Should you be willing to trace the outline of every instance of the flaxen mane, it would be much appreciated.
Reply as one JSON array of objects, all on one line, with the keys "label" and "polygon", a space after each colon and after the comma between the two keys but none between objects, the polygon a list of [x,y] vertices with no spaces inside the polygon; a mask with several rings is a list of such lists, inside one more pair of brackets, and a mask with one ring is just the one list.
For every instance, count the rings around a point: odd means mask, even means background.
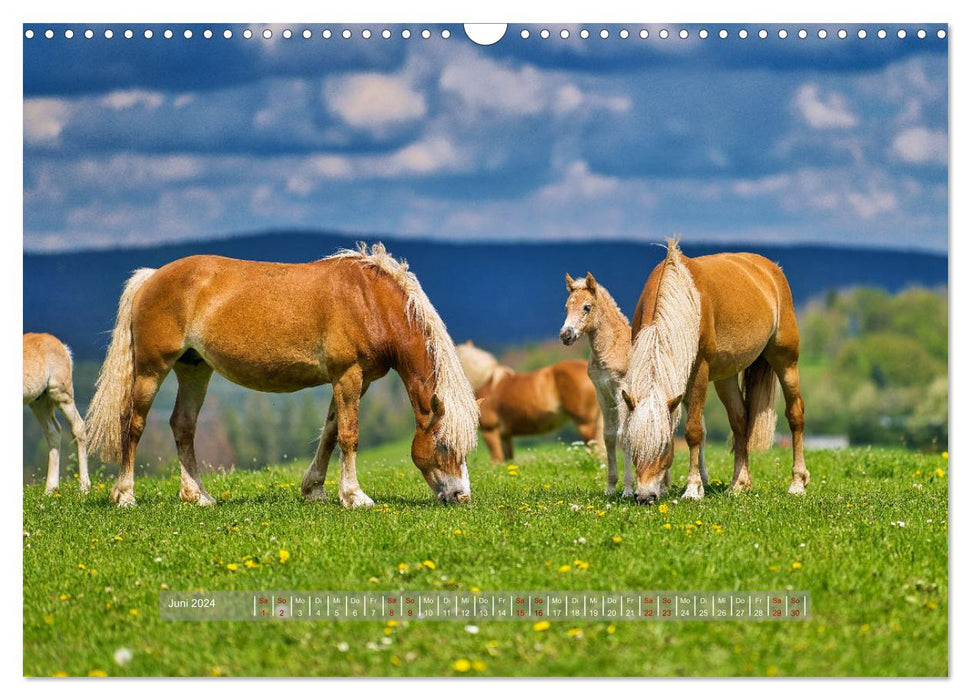
[{"label": "flaxen mane", "polygon": [[437,438],[463,456],[474,450],[477,442],[478,408],[472,389],[463,371],[453,343],[441,318],[426,295],[414,273],[410,272],[406,262],[397,260],[388,253],[382,243],[374,243],[369,251],[365,243],[359,243],[357,250],[343,250],[329,257],[359,260],[362,264],[379,269],[390,276],[407,295],[406,313],[410,321],[416,322],[426,335],[427,349],[434,359],[435,373],[435,392],[446,408],[436,431]]},{"label": "flaxen mane", "polygon": [[632,350],[628,379],[630,391],[636,402],[625,432],[625,446],[636,463],[658,460],[667,449],[673,427],[680,419],[680,408],[671,416],[668,412],[668,401],[684,395],[692,366],[698,353],[701,315],[700,295],[684,262],[677,240],[670,238],[658,288],[653,319],[637,333]]}]

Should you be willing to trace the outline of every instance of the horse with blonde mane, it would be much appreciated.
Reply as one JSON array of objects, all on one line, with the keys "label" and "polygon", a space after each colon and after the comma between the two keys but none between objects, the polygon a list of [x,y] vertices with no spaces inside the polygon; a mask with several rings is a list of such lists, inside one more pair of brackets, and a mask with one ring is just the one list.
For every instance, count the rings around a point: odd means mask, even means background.
[{"label": "horse with blonde mane", "polygon": [[582,360],[564,360],[533,372],[521,373],[500,364],[494,356],[467,341],[457,348],[461,363],[480,403],[479,428],[494,463],[513,459],[513,437],[542,434],[558,429],[569,421],[573,422],[585,443],[593,445],[596,454],[602,459],[604,454],[604,436],[603,421],[596,395],[596,390],[586,374],[586,363]]},{"label": "horse with blonde mane", "polygon": [[77,448],[80,493],[87,493],[90,487],[87,460],[87,446],[85,424],[75,405],[72,376],[72,359],[69,348],[53,335],[43,333],[24,333],[23,338],[23,404],[29,406],[40,424],[48,444],[48,466],[45,493],[50,494],[59,488],[59,473],[61,429],[55,415],[55,408],[59,408],[69,423]]},{"label": "horse with blonde mane", "polygon": [[621,392],[630,413],[623,440],[636,466],[638,502],[652,503],[662,496],[673,453],[673,432],[680,419],[682,403],[687,405],[685,436],[690,452],[689,477],[683,498],[700,499],[705,494],[699,461],[704,434],[702,414],[709,382],[714,382],[717,394],[726,407],[733,434],[734,472],[731,487],[735,492],[751,488],[748,453],[773,445],[776,421],[775,397],[776,377],[781,383],[786,403],[786,414],[792,435],[793,461],[790,494],[803,494],[810,479],[803,455],[804,404],[799,389],[799,335],[790,287],[780,267],[760,255],[732,252],[693,258],[684,257],[676,240],[670,239],[665,259],[650,274],[635,311],[633,327],[634,339],[628,375],[628,389]]},{"label": "horse with blonde mane", "polygon": [[301,492],[310,501],[326,501],[324,485],[330,457],[336,444],[342,452],[338,496],[344,507],[373,506],[373,502],[360,488],[356,473],[359,404],[370,383],[395,369],[405,385],[417,423],[410,456],[439,500],[446,503],[471,500],[466,455],[475,448],[478,408],[445,326],[407,264],[393,259],[379,242],[369,250],[363,245],[311,263],[291,264],[245,261],[216,256],[193,256],[174,261],[157,270],[140,269],[131,276],[120,299],[116,325],[88,415],[92,445],[106,461],[121,462],[120,474],[110,498],[120,506],[133,505],[134,457],[151,405],[162,381],[173,369],[178,381],[178,395],[170,423],[175,438],[181,470],[181,499],[206,506],[214,503],[200,479],[194,448],[195,427],[213,371],[246,388],[269,392],[290,392],[327,383],[333,384],[333,396],[314,459],[302,479]]}]

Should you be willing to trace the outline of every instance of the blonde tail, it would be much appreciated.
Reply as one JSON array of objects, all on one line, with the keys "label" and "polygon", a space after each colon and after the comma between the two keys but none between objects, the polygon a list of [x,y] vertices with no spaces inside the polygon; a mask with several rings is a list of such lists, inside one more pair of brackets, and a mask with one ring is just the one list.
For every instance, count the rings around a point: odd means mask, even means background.
[{"label": "blonde tail", "polygon": [[99,455],[104,462],[120,463],[123,431],[122,423],[123,417],[130,414],[134,373],[133,340],[131,326],[132,310],[135,294],[155,270],[146,267],[135,271],[126,283],[119,301],[116,321],[107,355],[96,382],[96,391],[85,418],[89,433],[89,450]]},{"label": "blonde tail", "polygon": [[745,370],[742,389],[747,415],[748,437],[748,451],[767,450],[774,444],[775,432],[777,420],[776,401],[777,380],[774,371],[765,358],[760,355],[753,364]]}]

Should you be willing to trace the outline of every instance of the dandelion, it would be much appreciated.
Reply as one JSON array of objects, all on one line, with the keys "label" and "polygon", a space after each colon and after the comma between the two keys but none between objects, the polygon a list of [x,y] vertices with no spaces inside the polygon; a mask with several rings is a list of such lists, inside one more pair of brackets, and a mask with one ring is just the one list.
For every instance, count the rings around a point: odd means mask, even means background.
[{"label": "dandelion", "polygon": [[533,626],[533,631],[537,632],[541,632],[549,629],[551,625],[549,621],[543,620],[542,621],[536,622]]},{"label": "dandelion", "polygon": [[52,677],[68,677],[68,673],[63,671],[59,671],[52,674]]},{"label": "dandelion", "polygon": [[452,667],[454,670],[460,673],[464,673],[468,672],[471,668],[471,662],[468,660],[463,658],[457,660],[453,662]]},{"label": "dandelion", "polygon": [[472,670],[479,672],[485,671],[486,667],[485,663],[480,660],[474,660],[472,663]]},{"label": "dandelion", "polygon": [[93,669],[88,674],[89,677],[107,677],[107,673],[105,671],[98,669]]},{"label": "dandelion", "polygon": [[129,610],[129,615],[136,617],[140,614],[138,610],[133,608]]},{"label": "dandelion", "polygon": [[290,554],[286,549],[282,549],[278,551],[279,564],[285,564],[290,558]]},{"label": "dandelion", "polygon": [[397,569],[400,574],[403,574],[408,572],[410,567],[407,563],[402,562],[397,565]]},{"label": "dandelion", "polygon": [[230,500],[231,496],[231,494],[229,491],[225,491],[221,493],[221,499],[225,501]]},{"label": "dandelion", "polygon": [[583,637],[583,631],[578,628],[572,628],[567,631],[567,635],[572,638],[576,638],[579,639]]},{"label": "dandelion", "polygon": [[618,535],[614,535],[611,539],[613,543],[617,544],[621,543],[623,539],[622,537]]},{"label": "dandelion", "polygon": [[669,523],[664,523],[662,526],[663,529],[670,530],[672,529],[672,525]]},{"label": "dandelion", "polygon": [[394,655],[392,655],[389,659],[389,661],[392,665],[396,667],[400,666],[401,660],[398,656]]},{"label": "dandelion", "polygon": [[227,564],[227,569],[232,572],[236,572],[238,569],[238,565],[235,563],[231,563]]},{"label": "dandelion", "polygon": [[584,570],[589,569],[589,563],[585,561],[579,559],[574,561],[574,566],[580,569]]},{"label": "dandelion", "polygon": [[463,529],[457,528],[453,530],[453,534],[456,535],[463,535],[464,533]]},{"label": "dandelion", "polygon": [[49,625],[53,625],[55,619],[53,615],[47,615],[43,617],[45,624]]},{"label": "dandelion", "polygon": [[478,593],[481,592],[481,588],[477,586],[474,586],[470,587],[470,592],[474,593]]},{"label": "dandelion", "polygon": [[76,567],[80,570],[85,570],[86,568],[86,567],[83,563],[79,563]]},{"label": "dandelion", "polygon": [[607,634],[611,635],[615,633],[617,628],[615,624],[609,624],[607,628]]},{"label": "dandelion", "polygon": [[116,535],[113,537],[113,541],[118,542],[124,541],[122,540],[124,539],[120,536],[122,535]]},{"label": "dandelion", "polygon": [[436,569],[436,566],[434,562],[430,560],[426,559],[422,563],[423,566],[428,569],[432,570]]},{"label": "dandelion", "polygon": [[948,459],[948,453],[947,451],[943,451],[941,454],[942,458],[946,460]]},{"label": "dandelion", "polygon": [[133,653],[129,648],[121,647],[114,652],[113,657],[116,664],[123,666],[129,663],[133,658]]},{"label": "dandelion", "polygon": [[665,504],[660,504],[657,509],[659,513],[664,514],[668,513],[669,511],[669,507]]},{"label": "dandelion", "polygon": [[793,570],[797,570],[802,568],[802,563],[798,561],[794,561],[791,566]]},{"label": "dandelion", "polygon": [[374,576],[372,576],[368,578],[369,582],[373,584],[377,584],[380,582],[378,578]]},{"label": "dandelion", "polygon": [[249,559],[244,562],[245,567],[251,569],[258,568],[259,564],[255,561],[251,559]]},{"label": "dandelion", "polygon": [[59,600],[63,602],[65,602],[70,599],[71,595],[64,593],[59,596]]},{"label": "dandelion", "polygon": [[568,564],[564,564],[558,568],[558,572],[561,573],[565,573],[570,572],[571,568]]},{"label": "dandelion", "polygon": [[940,468],[935,468],[935,473],[938,478],[942,478],[945,476],[945,472]]}]

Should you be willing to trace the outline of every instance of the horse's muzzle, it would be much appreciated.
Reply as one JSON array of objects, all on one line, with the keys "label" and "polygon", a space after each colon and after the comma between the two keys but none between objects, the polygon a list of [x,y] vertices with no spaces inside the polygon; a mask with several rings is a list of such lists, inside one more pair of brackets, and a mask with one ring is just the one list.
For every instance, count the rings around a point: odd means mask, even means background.
[{"label": "horse's muzzle", "polygon": [[461,488],[454,488],[452,489],[445,489],[437,493],[437,497],[440,502],[444,504],[468,503],[471,502],[471,495],[469,491]]},{"label": "horse's muzzle", "polygon": [[564,345],[570,346],[577,340],[578,336],[576,331],[573,327],[565,326],[561,330],[559,336]]}]

